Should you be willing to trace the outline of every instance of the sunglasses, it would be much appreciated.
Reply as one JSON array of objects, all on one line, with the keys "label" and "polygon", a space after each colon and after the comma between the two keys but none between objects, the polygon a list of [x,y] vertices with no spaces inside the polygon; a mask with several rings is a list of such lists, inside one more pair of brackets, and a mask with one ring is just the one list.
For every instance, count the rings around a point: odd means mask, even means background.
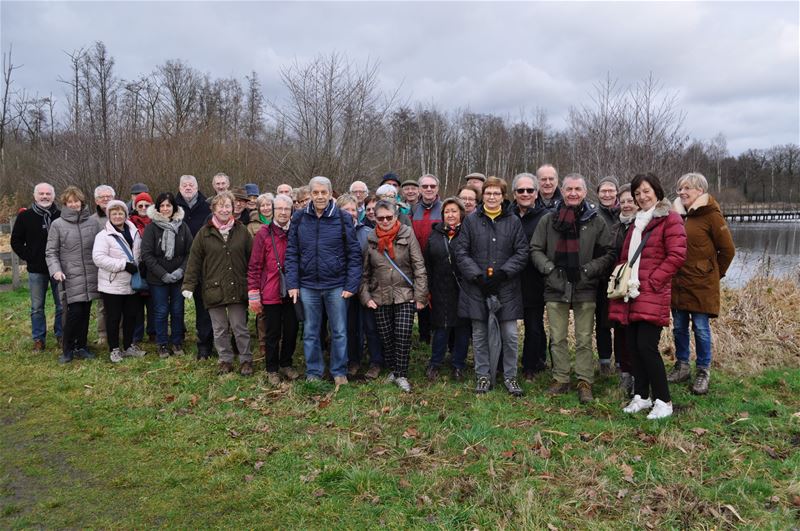
[{"label": "sunglasses", "polygon": [[389,221],[393,219],[395,217],[392,215],[389,215],[385,216],[376,216],[376,220],[381,221]]},{"label": "sunglasses", "polygon": [[533,194],[536,190],[533,188],[519,188],[515,190],[516,193],[523,194]]},{"label": "sunglasses", "polygon": [[420,185],[420,188],[425,189],[434,189],[438,186],[434,184],[426,184],[424,185]]}]

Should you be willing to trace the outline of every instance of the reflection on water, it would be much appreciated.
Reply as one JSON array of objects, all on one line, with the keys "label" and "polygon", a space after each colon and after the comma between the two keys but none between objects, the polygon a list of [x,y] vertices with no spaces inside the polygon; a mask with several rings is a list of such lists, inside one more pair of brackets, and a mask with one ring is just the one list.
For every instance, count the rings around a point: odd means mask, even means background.
[{"label": "reflection on water", "polygon": [[792,273],[797,274],[800,261],[800,221],[791,222],[763,222],[757,223],[743,222],[733,222],[729,224],[736,247],[736,255],[724,281],[728,286],[735,287],[743,285],[755,274],[761,270],[767,270],[774,276],[782,276]]}]

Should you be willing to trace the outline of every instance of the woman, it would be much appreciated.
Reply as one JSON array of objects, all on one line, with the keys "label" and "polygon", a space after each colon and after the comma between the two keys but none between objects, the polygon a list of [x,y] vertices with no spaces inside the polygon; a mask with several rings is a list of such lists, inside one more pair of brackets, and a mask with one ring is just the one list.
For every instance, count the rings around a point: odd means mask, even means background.
[{"label": "woman", "polygon": [[271,204],[274,215],[270,224],[264,224],[255,237],[248,267],[248,288],[249,310],[257,314],[256,321],[260,351],[264,355],[268,382],[272,385],[280,385],[280,374],[290,380],[295,380],[299,373],[292,367],[292,360],[296,345],[299,325],[291,298],[285,292],[285,285],[282,279],[288,238],[288,232],[292,211],[292,198],[286,195],[278,195]]},{"label": "woman", "polygon": [[[622,250],[629,227],[633,222],[638,208],[631,193],[631,184],[624,184],[619,189],[617,196],[620,209],[618,220],[612,228],[612,235],[614,242],[616,256],[621,256]],[[626,328],[621,324],[612,321],[614,332],[613,337],[616,360],[620,373],[620,387],[628,398],[633,397],[633,380],[630,354],[627,347]]]},{"label": "woman", "polygon": [[85,197],[81,190],[73,186],[68,186],[61,195],[59,199],[64,207],[59,218],[52,222],[48,235],[45,256],[50,276],[59,283],[63,307],[66,314],[62,338],[62,354],[58,359],[59,363],[69,363],[75,358],[91,359],[96,356],[86,347],[92,300],[101,298],[97,288],[98,271],[92,260],[92,250],[97,232],[97,223],[92,217],[92,212],[86,204]]},{"label": "woman", "polygon": [[262,227],[271,223],[273,218],[273,204],[274,196],[270,193],[265,193],[257,196],[255,203],[256,207],[250,211],[250,221],[247,225],[247,228],[252,237],[255,237]]},{"label": "woman", "polygon": [[634,396],[630,403],[622,410],[628,414],[652,408],[647,419],[657,419],[670,416],[673,410],[664,365],[658,347],[662,328],[669,325],[670,313],[671,279],[684,263],[686,252],[686,235],[680,216],[670,210],[670,204],[657,177],[650,173],[636,175],[631,183],[631,190],[639,211],[626,237],[618,263],[631,262],[641,246],[639,258],[632,264],[627,296],[610,301],[610,319],[626,326],[628,348],[633,362]]},{"label": "woman", "polygon": [[712,338],[709,319],[718,316],[720,304],[720,281],[724,276],[735,255],[735,248],[732,237],[718,204],[708,193],[708,182],[701,173],[687,173],[678,180],[677,187],[678,196],[672,208],[685,220],[687,247],[686,262],[673,279],[671,304],[673,320],[673,330],[677,360],[667,380],[671,382],[682,382],[690,379],[690,344],[689,323],[691,319],[694,334],[696,355],[696,375],[691,389],[694,394],[704,395],[708,392],[712,354]]},{"label": "woman", "polygon": [[465,210],[465,216],[472,214],[476,209],[477,205],[481,200],[481,195],[480,191],[469,185],[463,185],[458,191],[457,195],[464,206]]},{"label": "woman", "polygon": [[454,248],[460,234],[462,221],[465,215],[465,207],[458,198],[451,197],[442,202],[442,222],[434,223],[424,255],[431,296],[431,326],[433,330],[431,357],[426,374],[430,381],[438,379],[438,371],[444,360],[450,336],[454,337],[451,362],[453,379],[458,382],[463,381],[470,333],[469,321],[458,316],[458,303],[462,278],[458,267]]},{"label": "woman", "polygon": [[234,217],[234,195],[226,191],[215,196],[211,202],[212,215],[209,220],[196,234],[190,252],[182,289],[185,298],[192,298],[194,290],[202,283],[202,297],[211,317],[215,346],[219,355],[218,374],[223,375],[233,371],[233,355],[230,333],[232,331],[239,353],[240,375],[251,376],[253,371],[249,331],[247,325],[247,274],[252,245],[252,238],[244,225]]},{"label": "woman", "polygon": [[368,237],[368,249],[363,258],[363,271],[359,294],[362,304],[375,311],[378,330],[381,340],[385,362],[390,371],[388,378],[404,392],[410,392],[411,388],[407,378],[411,343],[411,335],[415,312],[424,308],[428,297],[425,267],[421,249],[411,228],[398,222],[398,212],[396,204],[382,199],[376,206],[377,227]]},{"label": "woman", "polygon": [[[181,282],[183,278],[192,244],[192,234],[188,226],[184,221],[184,210],[176,204],[176,198],[172,193],[166,192],[159,195],[155,204],[148,208],[147,213],[152,222],[146,228],[143,236],[141,248],[142,260],[146,266],[148,283],[152,302],[152,310],[156,321],[155,328],[159,357],[163,359],[170,356],[169,343],[172,347],[172,355],[182,355],[185,331],[184,310],[184,300],[181,294]],[[171,332],[168,336],[168,318],[171,323]]]},{"label": "woman", "polygon": [[378,201],[377,197],[373,195],[368,198],[365,202],[365,213],[363,223],[365,226],[371,229],[374,229],[376,225],[375,214],[375,206]]},{"label": "woman", "polygon": [[[133,342],[137,343],[143,340],[145,331],[145,313],[146,315],[146,330],[151,341],[155,340],[156,331],[155,315],[151,293],[148,291],[139,292],[142,301],[133,335]],[[141,192],[134,197],[132,203],[134,211],[130,214],[129,219],[137,228],[139,235],[143,237],[144,232],[147,226],[151,223],[151,219],[147,213],[149,208],[153,203],[152,198],[148,192]],[[146,277],[145,265],[139,273]]]},{"label": "woman", "polygon": [[[134,224],[128,220],[128,209],[124,202],[117,200],[111,200],[106,207],[106,227],[96,235],[92,252],[93,263],[98,267],[98,289],[103,298],[106,321],[106,335],[112,363],[120,363],[125,356],[141,357],[146,354],[133,341],[133,334],[139,312],[141,312],[142,298],[131,286],[132,275],[139,272],[141,237]],[[119,341],[120,323],[123,331],[122,350]]]},{"label": "woman", "polygon": [[148,209],[153,203],[152,197],[146,192],[142,192],[135,196],[132,204],[135,210],[135,211],[130,214],[130,220],[134,225],[139,233],[140,236],[143,236],[146,227],[151,223],[151,219],[148,215]]},{"label": "woman", "polygon": [[475,391],[479,395],[488,392],[495,384],[490,379],[497,366],[491,367],[489,349],[489,310],[487,303],[494,298],[501,304],[495,313],[500,326],[502,350],[498,354],[502,360],[504,386],[512,396],[522,396],[523,391],[517,381],[517,353],[518,347],[517,320],[523,318],[523,305],[519,275],[527,264],[529,247],[520,219],[511,212],[510,205],[504,198],[507,191],[507,181],[493,176],[484,181],[482,192],[483,202],[472,215],[467,216],[464,220],[456,247],[457,261],[464,280],[459,298],[459,316],[472,320],[472,337],[477,381]]}]

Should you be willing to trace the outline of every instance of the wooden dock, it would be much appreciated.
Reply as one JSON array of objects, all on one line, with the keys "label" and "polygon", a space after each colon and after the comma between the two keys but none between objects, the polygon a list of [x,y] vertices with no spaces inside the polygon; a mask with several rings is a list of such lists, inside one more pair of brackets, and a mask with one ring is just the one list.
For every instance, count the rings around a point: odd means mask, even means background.
[{"label": "wooden dock", "polygon": [[723,215],[728,221],[745,222],[760,222],[800,220],[800,204],[792,203],[752,203],[748,204],[725,204],[721,205]]}]

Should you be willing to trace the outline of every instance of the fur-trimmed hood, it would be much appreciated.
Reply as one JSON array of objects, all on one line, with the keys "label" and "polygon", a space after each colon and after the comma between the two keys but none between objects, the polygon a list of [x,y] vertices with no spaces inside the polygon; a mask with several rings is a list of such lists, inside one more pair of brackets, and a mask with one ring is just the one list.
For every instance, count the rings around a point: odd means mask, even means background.
[{"label": "fur-trimmed hood", "polygon": [[689,206],[688,213],[678,196],[674,201],[672,205],[673,210],[685,218],[690,213],[703,207],[708,206],[714,202],[708,193],[704,193],[698,197],[690,207]]},{"label": "fur-trimmed hood", "polygon": [[151,204],[148,208],[146,212],[148,217],[154,221],[166,222],[175,221],[183,221],[184,217],[184,211],[181,206],[176,206],[176,209],[173,213],[172,220],[165,217],[159,212],[155,209],[155,204]]},{"label": "fur-trimmed hood", "polygon": [[653,215],[654,219],[668,216],[671,210],[672,205],[669,200],[665,197],[656,204]]}]

